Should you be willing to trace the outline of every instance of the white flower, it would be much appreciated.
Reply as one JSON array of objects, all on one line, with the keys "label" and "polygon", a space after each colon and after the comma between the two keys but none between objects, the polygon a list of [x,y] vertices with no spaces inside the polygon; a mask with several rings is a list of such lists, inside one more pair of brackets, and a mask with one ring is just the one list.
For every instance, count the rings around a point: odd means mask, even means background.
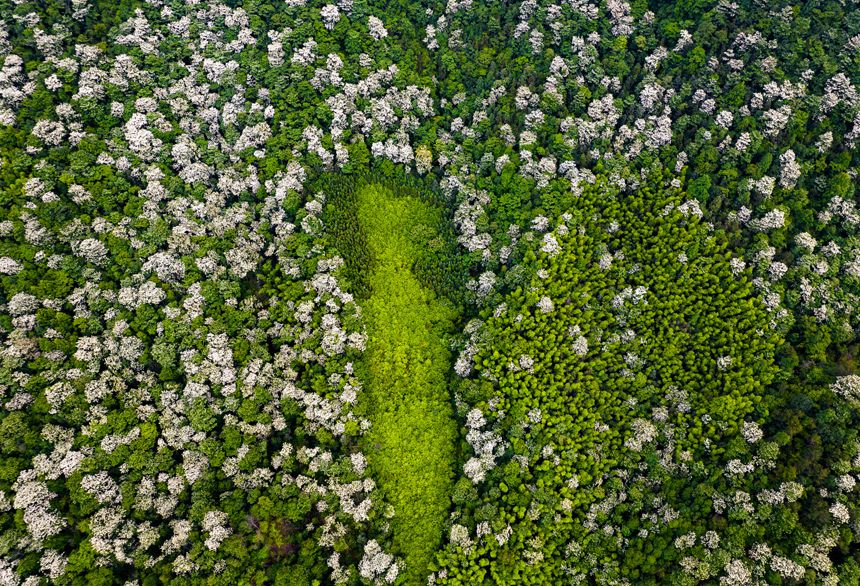
[{"label": "white flower", "polygon": [[860,400],[860,375],[852,374],[839,377],[836,380],[830,387],[832,391],[850,401],[856,401]]},{"label": "white flower", "polygon": [[754,219],[749,222],[750,226],[759,231],[765,231],[779,229],[785,226],[786,215],[785,212],[779,209],[773,209],[760,218]]},{"label": "white flower", "polygon": [[802,248],[811,252],[814,250],[817,245],[816,239],[807,232],[803,232],[795,235],[795,242],[798,247]]},{"label": "white flower", "polygon": [[639,418],[634,420],[631,425],[632,434],[625,442],[624,446],[635,452],[641,451],[645,444],[649,443],[657,438],[657,429],[652,423],[644,419]]},{"label": "white flower", "polygon": [[702,545],[709,549],[715,549],[719,546],[720,538],[718,534],[714,531],[707,531],[701,538]]},{"label": "white flower", "polygon": [[479,429],[486,424],[486,420],[482,413],[480,409],[476,408],[470,411],[467,415],[466,420],[466,426],[470,429]]},{"label": "white flower", "polygon": [[727,586],[746,586],[752,583],[752,574],[742,561],[736,559],[726,564],[724,568],[725,576],[720,577],[720,584]]},{"label": "white flower", "polygon": [[755,443],[762,439],[763,433],[757,423],[753,422],[743,422],[742,435],[747,442],[751,443]]},{"label": "white flower", "polygon": [[383,23],[380,19],[372,15],[368,17],[368,27],[370,35],[377,41],[388,36],[388,32],[385,28]]},{"label": "white flower", "polygon": [[733,122],[733,116],[732,112],[725,110],[719,112],[716,118],[716,124],[726,129],[730,128]]},{"label": "white flower", "polygon": [[19,474],[18,480],[13,484],[12,488],[15,492],[15,497],[13,503],[14,509],[23,510],[23,520],[33,540],[40,543],[49,537],[58,534],[66,524],[65,520],[48,508],[50,500],[57,495],[49,491],[45,483],[35,479],[35,470],[25,470]]},{"label": "white flower", "polygon": [[482,459],[473,457],[468,460],[464,466],[464,473],[472,482],[476,484],[484,480],[487,470],[486,462]]},{"label": "white flower", "polygon": [[35,125],[31,133],[49,146],[57,146],[61,143],[65,135],[65,127],[60,121],[39,120]]},{"label": "white flower", "polygon": [[203,529],[209,533],[209,535],[204,544],[208,549],[214,551],[218,549],[222,541],[228,537],[232,533],[231,529],[225,526],[228,520],[228,516],[225,512],[217,511],[210,511],[206,513],[203,522]]},{"label": "white flower", "polygon": [[674,544],[675,548],[680,550],[687,549],[691,548],[695,546],[697,536],[695,532],[691,532],[680,536],[675,539]]},{"label": "white flower", "polygon": [[583,335],[579,335],[575,340],[572,345],[572,350],[576,355],[583,356],[587,354],[588,350],[588,344],[587,340]]},{"label": "white flower", "polygon": [[471,547],[472,541],[470,537],[468,528],[459,524],[453,524],[450,531],[450,535],[449,539],[452,544],[462,549],[467,550]]},{"label": "white flower", "polygon": [[561,252],[561,247],[558,242],[554,235],[548,233],[544,235],[541,247],[541,250],[546,253],[551,257],[555,256]]},{"label": "white flower", "polygon": [[181,260],[178,259],[166,252],[159,252],[152,255],[142,266],[142,272],[147,273],[154,272],[162,281],[169,282],[179,282],[185,277],[185,267]]},{"label": "white flower", "polygon": [[772,570],[778,573],[783,577],[798,580],[802,579],[805,574],[805,570],[804,567],[790,559],[780,556],[773,556],[771,559],[770,566]]},{"label": "white flower", "polygon": [[553,312],[554,308],[554,303],[548,296],[544,296],[540,298],[537,304],[538,309],[543,313],[549,313]]},{"label": "white flower", "polygon": [[47,575],[50,580],[55,580],[64,574],[68,562],[67,558],[58,551],[54,550],[46,550],[40,562],[40,570]]},{"label": "white flower", "polygon": [[326,29],[332,30],[340,19],[340,13],[338,7],[332,4],[326,4],[321,10],[321,16]]},{"label": "white flower", "polygon": [[780,186],[786,189],[790,189],[794,187],[801,175],[801,169],[800,164],[796,161],[796,156],[793,150],[789,149],[780,156]]},{"label": "white flower", "polygon": [[850,513],[848,507],[844,504],[840,502],[836,502],[831,506],[829,510],[835,521],[840,524],[847,524],[850,520]]},{"label": "white flower", "polygon": [[101,471],[95,474],[83,476],[81,480],[81,487],[93,496],[99,502],[104,504],[107,503],[121,504],[121,497],[119,485],[110,477],[106,471]]},{"label": "white flower", "polygon": [[106,247],[101,241],[92,238],[88,238],[79,242],[77,246],[77,254],[93,264],[101,265],[107,260],[108,251]]},{"label": "white flower", "polygon": [[396,580],[398,573],[398,565],[391,554],[386,554],[375,540],[371,540],[365,545],[364,554],[359,564],[359,573],[363,578],[373,581],[374,584],[392,583]]},{"label": "white flower", "polygon": [[839,489],[845,492],[849,492],[853,490],[856,484],[854,477],[849,474],[842,474],[837,479],[837,485]]},{"label": "white flower", "polygon": [[0,274],[10,275],[14,275],[19,273],[23,268],[18,262],[13,259],[9,257],[0,257]]}]

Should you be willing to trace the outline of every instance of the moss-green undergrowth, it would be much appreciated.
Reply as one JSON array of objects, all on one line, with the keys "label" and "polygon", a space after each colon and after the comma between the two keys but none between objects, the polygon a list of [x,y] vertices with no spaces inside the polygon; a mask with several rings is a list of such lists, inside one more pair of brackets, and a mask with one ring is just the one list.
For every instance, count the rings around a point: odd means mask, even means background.
[{"label": "moss-green undergrowth", "polygon": [[362,305],[368,334],[368,342],[363,364],[366,386],[362,401],[373,426],[366,437],[366,449],[373,472],[386,498],[396,508],[392,526],[395,551],[405,559],[409,584],[425,584],[427,568],[440,544],[449,509],[454,473],[457,430],[447,386],[451,358],[446,337],[453,329],[457,311],[450,302],[436,295],[416,278],[410,268],[423,256],[435,237],[440,218],[438,209],[413,196],[398,196],[386,187],[369,185],[360,188],[358,195],[358,220],[369,248],[371,263],[368,278],[371,294]]}]

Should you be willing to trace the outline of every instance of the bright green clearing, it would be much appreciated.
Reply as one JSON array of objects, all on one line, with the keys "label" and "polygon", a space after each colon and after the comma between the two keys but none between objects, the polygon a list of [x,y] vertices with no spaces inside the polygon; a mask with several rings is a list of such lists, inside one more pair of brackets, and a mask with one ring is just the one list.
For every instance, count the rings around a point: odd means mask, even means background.
[{"label": "bright green clearing", "polygon": [[395,508],[392,530],[396,553],[404,557],[409,584],[426,584],[427,569],[439,547],[450,506],[450,495],[453,482],[457,430],[446,382],[451,360],[445,333],[452,331],[457,312],[450,302],[440,298],[416,279],[411,268],[438,236],[435,228],[440,222],[439,210],[413,196],[398,197],[387,188],[377,185],[361,187],[358,196],[358,218],[369,248],[372,265],[369,281],[371,296],[362,304],[369,339],[364,359],[367,385],[362,399],[372,426],[367,436],[367,452],[372,470],[386,498]]}]

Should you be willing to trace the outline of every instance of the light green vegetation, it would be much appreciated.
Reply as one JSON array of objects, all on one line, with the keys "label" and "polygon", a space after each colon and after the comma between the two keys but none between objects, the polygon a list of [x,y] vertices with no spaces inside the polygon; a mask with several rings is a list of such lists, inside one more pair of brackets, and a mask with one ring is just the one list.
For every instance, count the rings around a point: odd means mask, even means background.
[{"label": "light green vegetation", "polygon": [[395,508],[392,529],[395,551],[405,558],[408,582],[417,584],[425,582],[426,569],[440,545],[448,513],[453,482],[457,428],[446,383],[452,360],[446,337],[452,330],[457,311],[452,304],[423,285],[412,272],[412,266],[422,258],[438,238],[435,227],[440,221],[439,210],[413,196],[399,197],[388,188],[377,185],[366,185],[358,192],[358,219],[369,249],[371,261],[368,278],[371,294],[363,304],[368,340],[364,361],[366,388],[362,397],[372,428],[366,438],[366,448],[373,474],[387,499]]},{"label": "light green vegetation", "polygon": [[[474,360],[474,374],[457,389],[464,401],[496,421],[490,424],[509,444],[506,453],[469,498],[454,497],[460,515],[456,522],[468,528],[490,518],[494,536],[469,549],[455,546],[441,558],[448,575],[440,584],[544,585],[569,583],[569,567],[585,575],[596,566],[621,579],[611,583],[645,585],[689,583],[669,574],[656,552],[671,552],[678,536],[720,530],[708,490],[728,494],[741,482],[724,474],[727,462],[753,460],[741,429],[766,415],[762,388],[773,379],[772,357],[776,339],[767,328],[767,315],[748,280],[733,276],[724,242],[692,213],[685,193],[664,188],[665,178],[655,174],[642,183],[635,198],[617,196],[602,178],[584,190],[561,229],[543,239],[540,249],[524,259],[537,268],[532,278],[484,313],[485,324]],[[667,505],[681,514],[659,527],[651,515]],[[603,526],[622,528],[624,541],[602,530]],[[542,559],[530,557],[533,544],[541,544]],[[752,530],[748,537],[752,545],[759,535]],[[674,472],[687,464],[689,473]],[[513,534],[504,537],[508,522]],[[588,515],[600,520],[591,526]]]}]

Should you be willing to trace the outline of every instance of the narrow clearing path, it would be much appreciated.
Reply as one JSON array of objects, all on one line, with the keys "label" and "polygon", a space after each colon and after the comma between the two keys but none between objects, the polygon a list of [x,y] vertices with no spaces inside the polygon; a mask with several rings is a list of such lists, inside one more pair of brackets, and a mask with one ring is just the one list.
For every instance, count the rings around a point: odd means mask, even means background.
[{"label": "narrow clearing path", "polygon": [[433,206],[413,197],[399,197],[379,185],[361,187],[358,197],[359,222],[366,236],[373,264],[369,278],[372,294],[362,306],[369,338],[364,360],[367,385],[363,397],[372,426],[366,439],[370,465],[387,499],[395,508],[392,528],[396,552],[405,558],[409,584],[426,584],[427,568],[439,546],[449,509],[453,481],[457,430],[446,381],[451,362],[446,336],[452,329],[457,314],[451,303],[438,297],[416,279],[410,268],[435,236],[440,214]]}]

